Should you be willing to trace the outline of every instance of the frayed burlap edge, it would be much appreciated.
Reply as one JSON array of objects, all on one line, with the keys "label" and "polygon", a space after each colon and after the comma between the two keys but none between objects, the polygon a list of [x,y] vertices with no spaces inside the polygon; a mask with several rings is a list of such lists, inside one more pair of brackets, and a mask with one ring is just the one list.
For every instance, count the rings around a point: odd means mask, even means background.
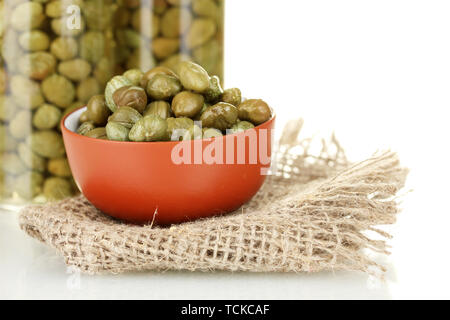
[{"label": "frayed burlap edge", "polygon": [[386,270],[368,257],[367,250],[388,255],[388,246],[386,242],[391,236],[379,229],[380,225],[394,224],[399,211],[396,195],[404,185],[408,171],[401,167],[397,155],[392,152],[379,153],[360,163],[349,165],[339,144],[335,139],[319,142],[318,153],[310,153],[317,141],[313,139],[296,140],[302,122],[292,121],[286,128],[282,136],[272,174],[255,198],[233,214],[178,225],[167,228],[129,225],[110,218],[97,210],[82,196],[43,206],[31,206],[22,210],[19,220],[21,228],[31,236],[56,249],[64,258],[67,265],[75,267],[86,273],[120,273],[128,271],[152,270],[229,271],[265,272],[315,272],[325,270],[351,270],[375,273]]}]

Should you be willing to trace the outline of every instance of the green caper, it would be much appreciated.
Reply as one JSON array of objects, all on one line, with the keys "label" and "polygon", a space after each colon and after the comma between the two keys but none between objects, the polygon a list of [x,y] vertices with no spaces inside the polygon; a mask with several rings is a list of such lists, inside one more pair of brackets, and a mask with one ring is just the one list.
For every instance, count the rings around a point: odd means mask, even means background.
[{"label": "green caper", "polygon": [[130,129],[116,122],[109,122],[106,126],[106,130],[108,139],[114,141],[129,141],[128,137],[130,130]]},{"label": "green caper", "polygon": [[14,189],[18,194],[22,198],[29,200],[41,193],[44,180],[44,176],[40,172],[30,171],[29,172],[25,172],[19,175],[16,179],[14,185]]},{"label": "green caper", "polygon": [[185,132],[194,126],[194,121],[192,119],[188,118],[168,118],[167,121],[167,129],[168,137],[173,141],[177,141],[180,137],[184,136]]},{"label": "green caper", "polygon": [[86,61],[82,59],[72,59],[74,60],[69,60],[61,62],[58,67],[58,72],[69,79],[75,81],[80,81],[88,77],[91,71],[91,65]]},{"label": "green caper", "polygon": [[33,152],[25,143],[20,143],[17,148],[18,152],[20,158],[27,167],[33,170],[40,172],[44,172],[46,168],[46,160],[42,157]]},{"label": "green caper", "polygon": [[10,96],[2,95],[0,95],[0,120],[7,122],[8,122],[17,114],[18,110],[20,110],[15,104],[13,100]]},{"label": "green caper", "polygon": [[207,109],[201,116],[201,120],[203,127],[211,128],[215,128],[223,131],[230,128],[237,122],[238,118],[238,109],[234,106],[230,104],[221,102]]},{"label": "green caper", "polygon": [[252,123],[245,121],[241,121],[237,123],[230,129],[230,131],[232,134],[244,132],[244,131],[255,128],[255,127]]},{"label": "green caper", "polygon": [[106,42],[105,37],[103,33],[98,31],[88,31],[82,35],[80,42],[80,57],[85,60],[91,63],[95,63],[99,62],[104,55]]},{"label": "green caper", "polygon": [[129,107],[120,107],[109,117],[108,122],[116,122],[127,128],[131,129],[135,124],[137,122],[141,119],[142,119],[142,115],[137,111],[133,108]]},{"label": "green caper", "polygon": [[147,8],[143,7],[134,11],[134,12],[131,18],[132,25],[135,31],[147,38],[153,38],[159,33],[160,25],[160,18],[150,10]]},{"label": "green caper", "polygon": [[27,139],[27,143],[31,148],[31,150],[40,156],[46,158],[58,158],[62,157],[65,153],[64,143],[60,134],[54,131],[48,130],[44,130],[33,132]]},{"label": "green caper", "polygon": [[105,126],[108,120],[108,118],[111,114],[111,112],[107,106],[104,95],[96,95],[91,98],[88,103],[87,108],[87,116],[89,120],[93,122],[94,125],[99,126]]},{"label": "green caper", "polygon": [[198,16],[209,17],[215,20],[219,18],[220,9],[219,8],[218,3],[213,0],[193,0],[192,2],[192,6],[194,13],[198,15]]},{"label": "green caper", "polygon": [[205,96],[205,100],[210,103],[214,104],[218,102],[219,102],[220,98],[223,93],[223,90],[220,83],[220,79],[216,76],[214,76],[210,78],[210,83],[208,89],[202,94]]},{"label": "green caper", "polygon": [[17,147],[17,140],[12,137],[12,136],[8,134],[8,131],[6,127],[2,124],[0,124],[0,151],[2,152],[15,150]]},{"label": "green caper", "polygon": [[222,132],[216,129],[212,128],[203,128],[203,138],[205,139],[218,138],[223,136]]},{"label": "green caper", "polygon": [[88,116],[88,112],[86,111],[85,111],[80,115],[80,120],[79,118],[80,123],[84,123],[90,121]]},{"label": "green caper", "polygon": [[56,159],[50,159],[48,162],[48,171],[53,175],[61,177],[69,177],[71,176],[71,172],[69,164],[67,158],[58,158]]},{"label": "green caper", "polygon": [[175,38],[169,38],[162,37],[158,38],[155,38],[152,42],[152,51],[156,58],[160,60],[165,59],[174,54],[178,51],[180,47],[180,43],[179,39]]},{"label": "green caper", "polygon": [[232,88],[224,91],[221,97],[221,101],[231,104],[237,107],[241,104],[242,100],[242,97],[241,90],[237,88]]},{"label": "green caper", "polygon": [[180,92],[182,88],[180,81],[176,77],[168,75],[162,74],[157,74],[152,78],[148,82],[146,89],[146,91],[151,98],[155,100],[166,100],[170,99]]},{"label": "green caper", "polygon": [[182,61],[179,66],[179,75],[181,83],[185,89],[194,91],[200,93],[202,93],[208,89],[210,85],[210,78],[207,72],[199,65],[189,61]]},{"label": "green caper", "polygon": [[24,50],[33,52],[38,51],[43,51],[47,50],[50,44],[50,40],[49,36],[45,33],[39,30],[30,30],[30,31],[22,33],[19,38],[19,44]]},{"label": "green caper", "polygon": [[[33,109],[44,103],[44,98],[42,94],[41,89],[38,83],[26,77],[20,75],[16,75],[11,78],[10,87],[14,102],[19,106],[23,108]],[[23,93],[26,92],[26,94]]]},{"label": "green caper", "polygon": [[120,88],[113,93],[113,99],[116,106],[121,107],[127,106],[136,109],[140,114],[144,111],[147,105],[147,96],[145,90],[140,87],[134,86],[125,86]]},{"label": "green caper", "polygon": [[71,183],[66,179],[59,177],[52,177],[45,180],[43,188],[43,192],[45,197],[50,201],[60,200],[69,197],[73,194],[73,189]]},{"label": "green caper", "polygon": [[242,120],[246,120],[251,122],[255,125],[259,125],[269,120],[272,116],[272,112],[270,108],[267,103],[260,99],[250,99],[241,103],[238,108],[239,112],[239,118]]},{"label": "green caper", "polygon": [[131,82],[133,86],[139,86],[144,75],[142,71],[138,69],[132,69],[127,71],[122,75],[126,78]]},{"label": "green caper", "polygon": [[57,126],[61,118],[62,114],[61,110],[53,105],[48,104],[44,104],[38,108],[35,113],[33,117],[33,124],[36,128],[41,129],[51,129]]},{"label": "green caper", "polygon": [[56,64],[56,60],[53,55],[46,52],[32,52],[34,53],[27,54],[23,56],[19,59],[19,69],[22,74],[32,79],[41,80],[45,78],[49,75],[54,72]]},{"label": "green caper", "polygon": [[196,116],[202,109],[204,105],[204,98],[202,95],[186,91],[184,91],[174,96],[172,103],[172,109],[176,117],[187,117],[192,118]]},{"label": "green caper", "polygon": [[17,5],[11,13],[10,22],[13,28],[19,31],[26,31],[31,29],[35,29],[39,27],[45,19],[43,7],[40,3],[30,1]]},{"label": "green caper", "polygon": [[131,130],[129,134],[129,140],[136,142],[142,142],[163,141],[167,140],[167,132],[168,126],[167,121],[156,115],[150,115],[145,117],[144,117],[135,124]]},{"label": "green caper", "polygon": [[208,42],[216,34],[217,30],[217,24],[212,19],[208,18],[199,18],[194,20],[190,29],[186,37],[186,46],[191,49],[198,47]]},{"label": "green caper", "polygon": [[98,83],[97,79],[93,77],[89,77],[84,79],[80,81],[76,89],[76,95],[78,99],[79,100],[84,103],[88,101],[92,96],[97,95],[101,92],[100,84]]},{"label": "green caper", "polygon": [[51,20],[50,25],[52,30],[55,34],[59,36],[63,36],[74,37],[80,35],[83,31],[84,33],[85,24],[84,20],[82,16],[75,20],[80,22],[78,23],[80,24],[76,23],[73,25],[66,23],[68,22],[66,17],[56,18]]},{"label": "green caper", "polygon": [[175,73],[170,69],[165,67],[159,66],[154,68],[153,68],[148,71],[145,73],[143,75],[140,82],[140,86],[143,88],[147,88],[147,85],[150,80],[155,76],[159,74],[169,75],[170,76],[177,77]]},{"label": "green caper", "polygon": [[23,111],[18,112],[16,116],[14,117],[10,123],[9,127],[10,135],[17,139],[22,139],[28,136],[31,130],[31,112],[27,110],[23,110]]},{"label": "green caper", "polygon": [[82,123],[77,130],[77,133],[81,135],[87,135],[87,133],[96,128],[92,121],[87,121]]},{"label": "green caper", "polygon": [[77,41],[73,38],[69,37],[59,37],[52,41],[52,42],[50,46],[50,50],[53,55],[57,58],[62,61],[71,59],[73,58],[77,55],[78,51],[78,45]]},{"label": "green caper", "polygon": [[71,81],[65,77],[61,75],[54,74],[54,75],[47,77],[42,83],[42,90],[44,95],[48,101],[54,104],[59,107],[64,108],[68,107],[71,104],[75,97],[75,88]]},{"label": "green caper", "polygon": [[107,140],[107,136],[106,129],[105,127],[99,127],[101,128],[96,128],[86,133],[85,136],[88,137],[92,138],[97,139]]},{"label": "green caper", "polygon": [[192,18],[192,13],[188,9],[184,8],[176,7],[167,10],[164,14],[161,20],[161,31],[164,36],[170,38],[175,38],[182,34],[183,34],[187,31],[191,24]]},{"label": "green caper", "polygon": [[165,101],[155,101],[149,104],[144,112],[144,116],[151,115],[157,115],[161,117],[163,119],[167,119],[171,116],[172,112],[171,107],[169,103]]},{"label": "green caper", "polygon": [[3,170],[8,173],[16,175],[20,174],[26,171],[27,169],[26,165],[22,162],[18,155],[15,153],[9,152],[11,153],[6,153],[2,155],[2,159]]},{"label": "green caper", "polygon": [[180,138],[181,141],[200,140],[202,139],[203,133],[202,129],[197,125],[194,125],[189,128],[189,129],[185,131],[184,135]]}]

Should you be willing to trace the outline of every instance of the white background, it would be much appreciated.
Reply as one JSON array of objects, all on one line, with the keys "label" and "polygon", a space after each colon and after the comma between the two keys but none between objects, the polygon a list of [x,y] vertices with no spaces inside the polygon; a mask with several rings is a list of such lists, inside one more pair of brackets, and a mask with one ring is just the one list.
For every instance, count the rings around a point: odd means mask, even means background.
[{"label": "white background", "polygon": [[383,261],[389,270],[385,282],[379,282],[364,275],[347,273],[304,275],[201,274],[194,273],[138,274],[98,277],[75,276],[67,274],[62,261],[50,250],[27,238],[16,229],[14,218],[0,213],[0,264],[0,297],[16,298],[27,297],[96,298],[268,298],[450,298],[449,253],[450,209],[448,132],[450,100],[450,1],[378,0],[330,1],[268,0],[227,0],[226,28],[226,85],[241,87],[246,97],[264,98],[277,110],[280,128],[285,120],[299,116],[306,120],[305,135],[314,134],[328,136],[334,130],[352,161],[360,160],[377,150],[389,148],[398,152],[404,165],[412,169],[407,187],[414,190],[404,198],[403,211],[396,226],[388,229],[394,234],[392,255]]}]

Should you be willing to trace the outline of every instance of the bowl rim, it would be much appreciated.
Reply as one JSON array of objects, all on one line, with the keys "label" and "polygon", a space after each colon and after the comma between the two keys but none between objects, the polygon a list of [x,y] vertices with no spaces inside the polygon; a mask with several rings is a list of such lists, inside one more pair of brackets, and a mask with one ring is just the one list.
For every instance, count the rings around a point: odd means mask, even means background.
[{"label": "bowl rim", "polygon": [[[167,141],[145,142],[121,141],[117,141],[98,139],[85,136],[79,134],[75,132],[68,129],[65,124],[67,119],[75,113],[83,109],[87,109],[87,105],[76,108],[63,117],[60,122],[61,131],[73,137],[78,137],[82,139],[86,139],[88,141],[96,141],[97,143],[108,144],[115,144],[122,145],[126,144],[128,145],[132,144],[137,146],[142,145],[148,146],[151,145],[164,145],[168,146],[170,145],[174,146],[183,143],[191,143],[197,141],[204,141],[209,142],[213,141],[219,138],[212,138],[199,140],[181,141]],[[273,109],[271,107],[272,113],[271,119],[256,127],[253,129],[262,129],[270,123],[275,121],[277,116]],[[220,139],[225,139],[228,137],[243,135],[246,131],[220,137]]]}]

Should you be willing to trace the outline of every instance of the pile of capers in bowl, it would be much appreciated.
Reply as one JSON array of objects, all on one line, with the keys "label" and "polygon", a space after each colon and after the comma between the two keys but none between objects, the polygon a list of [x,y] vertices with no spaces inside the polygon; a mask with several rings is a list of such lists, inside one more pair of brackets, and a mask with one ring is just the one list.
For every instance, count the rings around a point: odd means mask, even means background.
[{"label": "pile of capers in bowl", "polygon": [[116,76],[107,83],[104,95],[93,96],[88,102],[87,109],[80,117],[80,124],[77,133],[92,138],[116,141],[146,142],[169,141],[184,141],[188,140],[217,138],[227,134],[239,133],[253,128],[266,122],[272,118],[272,112],[267,103],[259,99],[242,100],[241,90],[234,88],[223,91],[220,80],[217,76],[211,76],[199,65],[189,61],[184,61],[178,67],[176,73],[170,69],[161,66],[153,68],[145,73],[137,69],[128,70],[122,75]]}]

